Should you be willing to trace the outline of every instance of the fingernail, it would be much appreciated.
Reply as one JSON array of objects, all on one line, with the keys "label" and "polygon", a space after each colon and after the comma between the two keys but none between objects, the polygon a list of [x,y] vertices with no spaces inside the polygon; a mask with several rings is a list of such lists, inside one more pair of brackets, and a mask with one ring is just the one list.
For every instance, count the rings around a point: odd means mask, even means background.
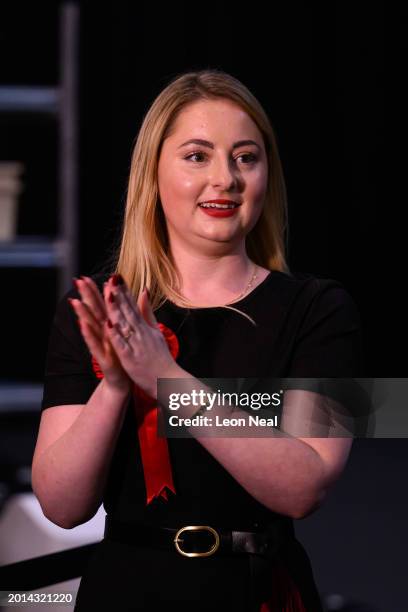
[{"label": "fingernail", "polygon": [[73,299],[72,298],[68,298],[68,300],[71,306],[73,307]]},{"label": "fingernail", "polygon": [[122,276],[119,274],[115,274],[113,275],[112,276],[112,282],[114,286],[122,285],[124,284],[124,280]]},{"label": "fingernail", "polygon": [[111,292],[109,295],[109,298],[108,298],[111,303],[115,303],[115,299],[113,294]]}]

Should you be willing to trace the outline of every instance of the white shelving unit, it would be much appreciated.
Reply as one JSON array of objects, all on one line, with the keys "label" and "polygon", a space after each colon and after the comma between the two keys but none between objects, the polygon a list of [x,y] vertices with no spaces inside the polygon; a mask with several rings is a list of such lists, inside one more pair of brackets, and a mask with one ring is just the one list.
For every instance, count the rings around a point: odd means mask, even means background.
[{"label": "white shelving unit", "polygon": [[[26,236],[7,242],[0,241],[0,268],[54,268],[58,271],[57,300],[72,286],[72,277],[78,273],[78,136],[77,132],[78,122],[79,22],[79,7],[76,2],[61,3],[59,19],[59,82],[55,87],[0,85],[0,113],[13,113],[13,117],[29,113],[33,117],[47,114],[55,117],[57,124],[59,162],[57,203],[58,217],[56,237]],[[18,411],[39,410],[43,386],[23,383],[17,385],[0,381],[0,413],[8,413]]]}]

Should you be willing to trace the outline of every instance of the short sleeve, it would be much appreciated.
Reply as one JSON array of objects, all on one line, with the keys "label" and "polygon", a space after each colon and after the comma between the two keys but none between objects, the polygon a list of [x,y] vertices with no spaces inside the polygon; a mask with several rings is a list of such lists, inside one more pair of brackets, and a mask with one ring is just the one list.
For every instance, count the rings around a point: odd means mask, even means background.
[{"label": "short sleeve", "polygon": [[356,377],[363,376],[363,352],[362,333],[360,315],[355,302],[341,284],[331,279],[314,279],[314,294],[306,310],[305,315],[296,340],[291,360],[289,376],[298,377]]},{"label": "short sleeve", "polygon": [[[332,417],[332,427],[336,424],[340,431],[359,436],[367,436],[368,420],[372,409],[371,394],[360,384],[359,377],[363,377],[363,346],[360,314],[354,301],[341,284],[329,279],[314,279],[314,295],[308,307],[296,341],[288,379],[286,379],[285,389],[304,389],[317,392],[316,406],[324,411],[326,406],[326,397],[332,398],[337,403],[329,405],[328,411]],[[319,420],[313,424],[320,426]]]},{"label": "short sleeve", "polygon": [[89,399],[99,382],[100,382],[94,373],[92,367],[91,355],[79,329],[76,319],[76,315],[67,298],[79,298],[78,292],[73,289],[66,293],[57,305],[56,312],[50,330],[45,366],[43,394],[41,411],[52,406],[68,404],[85,404]]}]

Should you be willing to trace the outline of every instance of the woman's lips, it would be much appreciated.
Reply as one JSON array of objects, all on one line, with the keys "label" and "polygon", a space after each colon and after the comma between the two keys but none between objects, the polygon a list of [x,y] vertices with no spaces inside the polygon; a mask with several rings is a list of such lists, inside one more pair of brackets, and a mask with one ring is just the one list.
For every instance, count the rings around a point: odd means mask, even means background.
[{"label": "woman's lips", "polygon": [[225,208],[227,209],[207,208],[199,207],[202,211],[208,215],[215,217],[229,217],[234,215],[237,211],[239,207],[231,208],[232,209]]}]

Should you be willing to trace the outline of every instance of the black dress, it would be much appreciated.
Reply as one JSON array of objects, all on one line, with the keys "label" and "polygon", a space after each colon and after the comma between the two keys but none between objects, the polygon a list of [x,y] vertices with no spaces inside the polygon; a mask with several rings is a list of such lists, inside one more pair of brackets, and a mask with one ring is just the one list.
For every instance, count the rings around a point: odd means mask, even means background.
[{"label": "black dress", "polygon": [[[168,301],[155,312],[156,318],[175,333],[179,342],[178,364],[197,378],[274,377],[362,377],[362,345],[359,313],[353,301],[342,285],[335,281],[304,275],[295,277],[273,270],[254,290],[232,306],[246,313],[257,323],[256,327],[245,317],[233,310],[216,307],[184,309]],[[103,540],[90,560],[81,581],[75,609],[80,611],[111,607],[123,610],[180,610],[250,611],[249,561],[246,555],[216,556],[191,559],[175,553]],[[254,499],[194,438],[168,439],[168,443],[176,495],[169,494],[169,500],[155,499],[148,507],[136,423],[130,401],[111,465],[103,501],[107,514],[123,522],[143,521],[151,524],[172,527],[199,524],[250,530],[256,525],[266,525],[282,518]],[[100,381],[76,322],[76,316],[68,302],[67,297],[80,297],[73,288],[60,301],[51,329],[46,364],[42,409],[63,404],[85,404]],[[295,538],[282,554],[281,563],[301,594],[306,612],[319,612],[321,606],[308,557],[300,543]],[[279,589],[278,570],[272,563],[270,568],[270,589]],[[101,290],[107,276],[95,275],[94,280]],[[295,610],[282,604],[277,610]]]}]

